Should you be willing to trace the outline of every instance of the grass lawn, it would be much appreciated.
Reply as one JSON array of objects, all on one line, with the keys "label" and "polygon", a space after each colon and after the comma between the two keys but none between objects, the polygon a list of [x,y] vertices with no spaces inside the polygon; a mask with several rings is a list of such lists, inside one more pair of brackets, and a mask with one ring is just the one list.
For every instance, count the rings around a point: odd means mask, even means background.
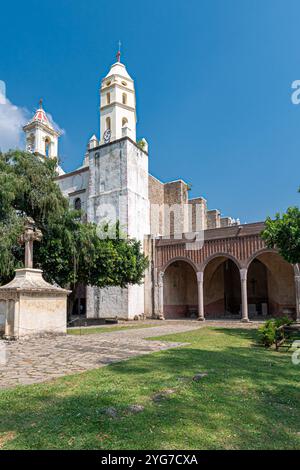
[{"label": "grass lawn", "polygon": [[[175,341],[190,342],[188,346],[144,356],[96,370],[56,380],[51,383],[22,387],[0,392],[0,448],[7,449],[265,449],[300,449],[300,366],[292,366],[290,354],[265,350],[255,345],[257,331],[251,330],[211,328],[203,328],[196,331],[163,337]],[[134,404],[144,405],[144,411],[134,414],[127,407]],[[109,407],[114,407],[118,416],[113,418],[102,412]],[[198,382],[192,381],[193,376],[200,372],[208,373]],[[156,400],[152,398],[165,390],[174,392]]]},{"label": "grass lawn", "polygon": [[137,324],[133,325],[111,326],[101,327],[92,327],[72,328],[67,330],[67,333],[71,335],[82,335],[100,333],[110,332],[122,330],[135,329],[148,328],[156,326],[155,324]]}]

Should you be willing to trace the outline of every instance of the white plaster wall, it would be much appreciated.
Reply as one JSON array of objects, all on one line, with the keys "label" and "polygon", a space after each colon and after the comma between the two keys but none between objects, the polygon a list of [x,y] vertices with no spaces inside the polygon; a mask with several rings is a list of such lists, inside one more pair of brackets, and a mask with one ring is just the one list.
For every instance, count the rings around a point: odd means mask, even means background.
[{"label": "white plaster wall", "polygon": [[[136,141],[136,101],[134,83],[131,79],[129,79],[126,71],[125,76],[113,74],[103,80],[100,91],[100,139],[103,144],[103,135],[106,128],[106,118],[110,116],[111,122],[111,142],[122,137],[122,119],[125,118],[128,120],[128,127],[131,131],[127,134],[132,140]],[[123,94],[126,94],[126,104],[123,104]],[[107,97],[108,92],[110,95],[110,103],[107,102]],[[119,71],[124,72],[122,66]]]},{"label": "white plaster wall", "polygon": [[[90,171],[88,207],[88,220],[98,223],[107,216],[110,207],[115,217],[113,221],[120,220],[121,227],[128,235],[141,241],[143,246],[144,236],[150,233],[150,221],[148,191],[148,156],[127,139],[109,145],[91,152],[90,159]],[[127,289],[112,287],[104,289],[92,288],[87,289],[87,311],[89,317],[106,317],[133,318],[137,315],[144,313],[144,285],[139,286],[131,286]]]},{"label": "white plaster wall", "polygon": [[[69,198],[71,208],[74,207],[74,201],[79,197],[81,200],[82,205],[82,209],[85,213],[87,210],[87,190],[89,182],[89,172],[85,170],[83,171],[72,175],[67,175],[62,178],[58,179],[57,182],[64,196]],[[78,191],[85,191],[74,195],[71,194]]]},{"label": "white plaster wall", "polygon": [[113,318],[117,317],[120,319],[128,319],[128,289],[122,289],[119,287],[109,287],[105,288],[89,287],[87,291],[87,318]]},{"label": "white plaster wall", "polygon": [[29,294],[22,293],[20,296],[18,319],[15,319],[15,336],[20,337],[47,333],[56,334],[62,334],[66,333],[66,308],[67,296],[57,296],[54,294],[47,294],[43,295]]},{"label": "white plaster wall", "polygon": [[103,142],[103,135],[107,127],[106,124],[106,118],[110,116],[111,122],[111,142],[118,139],[122,138],[122,119],[127,117],[128,123],[127,125],[130,130],[129,136],[132,140],[136,141],[136,120],[135,113],[134,109],[128,109],[127,107],[120,104],[113,104],[108,107],[101,109],[100,126],[100,134],[102,144]]},{"label": "white plaster wall", "polygon": [[47,137],[49,138],[51,142],[50,153],[50,157],[57,157],[58,153],[58,140],[57,136],[52,135],[44,130],[43,128],[37,127],[36,131],[31,131],[30,130],[29,135],[33,132],[35,136],[35,146],[34,151],[39,153],[43,155],[45,155],[45,138]]},{"label": "white plaster wall", "polygon": [[89,172],[85,169],[81,172],[80,172],[73,174],[67,174],[57,180],[57,182],[63,194],[66,196],[73,192],[82,190],[86,190],[88,186],[89,176]]}]

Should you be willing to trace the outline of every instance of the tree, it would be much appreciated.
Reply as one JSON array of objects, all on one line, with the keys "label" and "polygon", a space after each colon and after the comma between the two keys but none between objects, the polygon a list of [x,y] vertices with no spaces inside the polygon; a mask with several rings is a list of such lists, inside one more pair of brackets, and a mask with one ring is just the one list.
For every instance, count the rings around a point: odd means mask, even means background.
[{"label": "tree", "polygon": [[273,221],[269,216],[266,220],[264,229],[261,235],[265,242],[269,248],[276,248],[283,258],[290,263],[295,264],[300,263],[300,211],[298,207],[289,207],[286,212],[281,215],[277,213]]},{"label": "tree", "polygon": [[57,161],[53,159],[42,159],[29,153],[18,151],[12,151],[5,154],[0,154],[0,285],[8,282],[13,276],[15,269],[23,266],[24,254],[24,248],[20,245],[19,240],[24,228],[24,221],[27,216],[33,218],[38,229],[42,231],[43,237],[42,241],[34,245],[34,266],[43,269],[45,277],[49,282],[54,282],[62,286],[75,285],[79,283],[100,287],[109,286],[118,286],[125,287],[129,284],[135,284],[141,282],[148,263],[147,258],[143,255],[139,241],[121,238],[120,228],[118,224],[114,227],[105,226],[104,231],[115,231],[115,238],[99,238],[96,225],[92,223],[82,223],[81,218],[81,212],[70,209],[68,201],[61,192],[55,180],[57,175],[56,170]]}]

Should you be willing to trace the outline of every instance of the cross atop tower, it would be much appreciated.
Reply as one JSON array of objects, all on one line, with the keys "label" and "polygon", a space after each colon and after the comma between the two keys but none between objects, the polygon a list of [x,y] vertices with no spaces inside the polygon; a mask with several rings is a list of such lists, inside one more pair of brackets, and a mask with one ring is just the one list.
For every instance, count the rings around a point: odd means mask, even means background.
[{"label": "cross atop tower", "polygon": [[39,101],[39,108],[42,109],[43,101],[42,97]]},{"label": "cross atop tower", "polygon": [[121,42],[119,39],[118,46],[119,46],[118,51],[116,57],[117,57],[117,61],[120,62],[121,53],[120,48],[121,50]]}]

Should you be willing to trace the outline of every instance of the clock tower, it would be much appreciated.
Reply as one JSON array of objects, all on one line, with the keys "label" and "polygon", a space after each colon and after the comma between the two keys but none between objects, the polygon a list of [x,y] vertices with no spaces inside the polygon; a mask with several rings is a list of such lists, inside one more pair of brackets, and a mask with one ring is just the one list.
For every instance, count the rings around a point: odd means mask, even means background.
[{"label": "clock tower", "polygon": [[120,49],[117,55],[117,61],[111,67],[110,71],[101,82],[100,95],[100,144],[112,142],[126,136],[136,142],[136,103],[134,82],[129,75],[124,64],[120,63]]},{"label": "clock tower", "polygon": [[[94,136],[88,148],[89,176],[87,206],[87,220],[98,225],[100,233],[104,223],[108,223],[112,226],[119,221],[122,233],[141,242],[144,247],[144,237],[150,233],[150,213],[148,187],[148,146],[138,146],[136,142],[136,105],[134,84],[125,67],[120,61],[120,51],[117,56],[117,62],[112,65],[110,71],[102,81],[100,94],[101,96],[100,143]],[[87,286],[87,317],[108,318],[112,316],[125,319],[131,319],[144,313],[145,309],[144,285],[130,285],[126,288],[116,287],[102,288]]]}]

